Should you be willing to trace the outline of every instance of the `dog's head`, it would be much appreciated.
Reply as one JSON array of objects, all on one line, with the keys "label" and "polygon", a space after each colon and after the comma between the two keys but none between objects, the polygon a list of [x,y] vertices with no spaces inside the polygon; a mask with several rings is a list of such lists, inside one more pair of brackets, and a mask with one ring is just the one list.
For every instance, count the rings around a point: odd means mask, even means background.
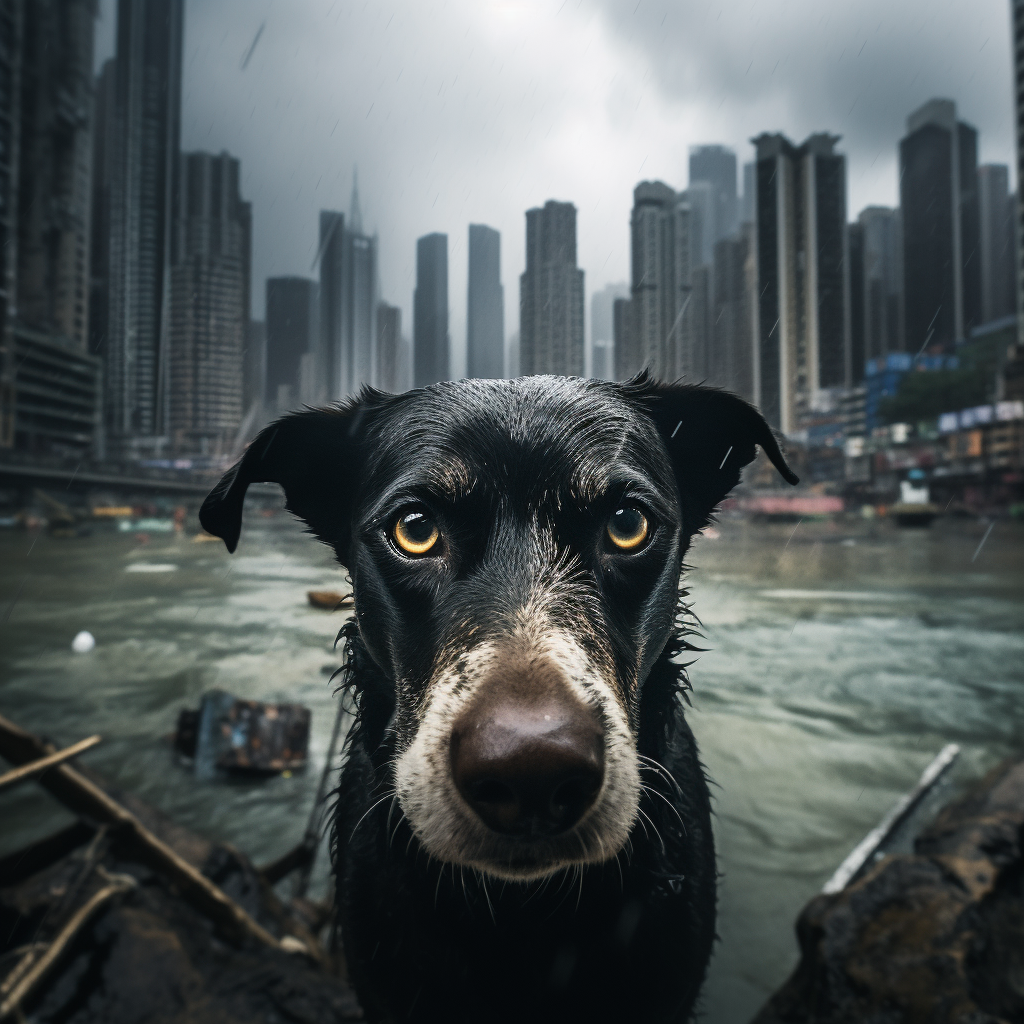
[{"label": "dog's head", "polygon": [[605,861],[621,850],[636,820],[641,788],[636,740],[642,684],[673,633],[683,553],[761,446],[788,481],[796,482],[761,414],[734,395],[704,387],[659,384],[643,376],[627,384],[541,376],[510,380],[465,380],[392,396],[369,391],[345,406],[293,414],[264,429],[203,505],[200,521],[234,550],[239,536],[244,493],[252,481],[280,482],[289,508],[335,551],[352,576],[359,638],[393,689],[394,784],[402,810],[423,847],[434,857],[508,879],[539,878],[569,865]]}]

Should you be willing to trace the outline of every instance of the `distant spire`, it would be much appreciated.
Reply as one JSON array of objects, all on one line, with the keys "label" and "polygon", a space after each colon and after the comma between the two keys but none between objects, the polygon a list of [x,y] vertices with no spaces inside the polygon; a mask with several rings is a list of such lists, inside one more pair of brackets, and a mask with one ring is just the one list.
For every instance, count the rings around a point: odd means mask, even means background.
[{"label": "distant spire", "polygon": [[363,230],[361,212],[358,193],[358,186],[357,167],[354,165],[353,174],[353,183],[349,214],[350,230],[354,233],[361,234]]}]

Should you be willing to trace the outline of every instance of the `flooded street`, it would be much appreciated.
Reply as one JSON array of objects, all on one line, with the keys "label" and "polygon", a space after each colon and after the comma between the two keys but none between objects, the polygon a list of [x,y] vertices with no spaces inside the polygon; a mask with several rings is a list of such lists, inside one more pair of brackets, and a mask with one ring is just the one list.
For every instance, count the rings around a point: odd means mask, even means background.
[{"label": "flooded street", "polygon": [[[706,1019],[714,1024],[744,1024],[797,960],[794,917],[856,843],[917,779],[930,758],[948,741],[964,748],[952,778],[960,786],[1024,743],[1024,527],[1000,521],[986,536],[987,524],[971,520],[940,521],[930,530],[897,530],[886,524],[804,522],[770,527],[726,519],[716,539],[701,538],[690,553],[692,595],[708,649],[691,669],[694,709],[690,717],[713,781],[722,877],[718,945],[705,998]],[[0,713],[64,745],[96,731],[104,741],[83,762],[203,835],[242,847],[258,865],[284,853],[302,838],[336,710],[329,675],[340,662],[332,644],[346,613],[315,611],[305,600],[308,589],[348,589],[331,555],[282,513],[267,519],[250,511],[237,555],[229,556],[221,543],[196,543],[193,516],[184,535],[153,535],[145,544],[131,534],[104,533],[73,541],[11,530],[0,534]],[[257,782],[198,783],[176,758],[169,742],[180,708],[197,706],[202,692],[215,686],[245,698],[301,702],[313,710],[310,768],[304,773]],[[0,855],[66,823],[65,812],[33,785],[0,796]],[[74,654],[70,642],[81,629],[95,634],[95,650]],[[321,856],[315,881],[323,892],[327,859]]]}]

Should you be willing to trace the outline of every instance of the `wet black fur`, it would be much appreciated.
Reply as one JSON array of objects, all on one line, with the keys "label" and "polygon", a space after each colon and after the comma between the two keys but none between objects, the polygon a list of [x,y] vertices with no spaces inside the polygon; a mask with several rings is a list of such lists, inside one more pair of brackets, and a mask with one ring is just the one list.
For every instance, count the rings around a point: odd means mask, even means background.
[{"label": "wet black fur", "polygon": [[[390,671],[397,648],[413,673],[427,673],[446,626],[428,593],[389,597],[386,587],[404,587],[401,577],[370,571],[363,548],[374,541],[359,510],[373,505],[375,489],[405,469],[396,463],[407,448],[413,464],[438,444],[462,446],[485,479],[511,450],[478,449],[472,432],[446,433],[444,404],[459,402],[462,425],[487,420],[486,400],[495,393],[470,381],[395,397],[368,392],[349,406],[291,416],[267,428],[203,506],[202,524],[236,547],[247,483],[272,479],[284,485],[288,506],[334,549],[353,575],[358,616],[343,629],[347,659],[344,682],[356,712],[338,794],[334,839],[339,915],[347,963],[368,1018],[373,1021],[519,1022],[682,1022],[689,1019],[704,977],[715,932],[715,864],[707,783],[684,712],[685,671],[672,660],[687,650],[677,588],[654,605],[654,627],[625,609],[631,586],[641,598],[678,568],[692,535],[705,525],[760,443],[787,478],[795,482],[761,416],[738,398],[712,389],[663,385],[643,377],[627,384],[564,382],[535,377],[537,394],[547,387],[559,398],[554,415],[564,415],[578,392],[578,416],[619,414],[657,448],[652,422],[665,447],[640,459],[678,523],[669,524],[673,565],[640,561],[619,580],[596,579],[595,588],[619,588],[620,611],[601,609],[616,663],[622,666],[631,629],[649,628],[653,651],[631,713],[644,761],[641,812],[627,847],[615,860],[530,883],[507,883],[435,861],[422,850],[392,796],[396,722],[411,713],[398,705]],[[556,450],[562,436],[554,426],[542,444],[557,447],[518,469],[504,465],[504,486],[533,487],[540,463],[563,475],[587,455],[570,448]],[[433,400],[437,431],[409,412]],[[436,579],[437,594],[458,584],[458,564],[451,579]],[[514,543],[488,557],[514,557]],[[480,522],[494,511],[480,508]]]}]

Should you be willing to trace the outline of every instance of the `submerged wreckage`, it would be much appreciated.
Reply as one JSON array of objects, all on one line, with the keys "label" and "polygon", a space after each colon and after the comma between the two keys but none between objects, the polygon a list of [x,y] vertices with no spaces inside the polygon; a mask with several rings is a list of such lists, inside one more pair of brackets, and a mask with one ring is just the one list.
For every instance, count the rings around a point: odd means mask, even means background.
[{"label": "submerged wreckage", "polygon": [[[275,863],[256,869],[240,850],[215,845],[70,762],[100,741],[94,736],[60,750],[0,717],[0,755],[16,767],[0,776],[0,790],[34,779],[80,820],[55,834],[0,860],[0,1020],[120,1024],[153,1018],[169,1024],[226,1024],[286,1020],[306,1024],[362,1020],[362,1013],[346,979],[343,952],[332,924],[332,907],[302,898],[281,899],[272,887],[293,871],[307,878],[317,833],[314,825],[292,851]],[[1024,1019],[1024,758],[1010,758],[942,812],[901,853],[897,836],[954,754],[947,748],[917,787],[855,851],[801,915],[797,926],[802,958],[793,975],[757,1016],[753,1024],[853,1024],[860,1021],[1009,1024]],[[221,696],[209,703],[216,722],[244,713]],[[329,778],[325,770],[317,797],[320,804]],[[338,741],[340,714],[330,748]]]}]

